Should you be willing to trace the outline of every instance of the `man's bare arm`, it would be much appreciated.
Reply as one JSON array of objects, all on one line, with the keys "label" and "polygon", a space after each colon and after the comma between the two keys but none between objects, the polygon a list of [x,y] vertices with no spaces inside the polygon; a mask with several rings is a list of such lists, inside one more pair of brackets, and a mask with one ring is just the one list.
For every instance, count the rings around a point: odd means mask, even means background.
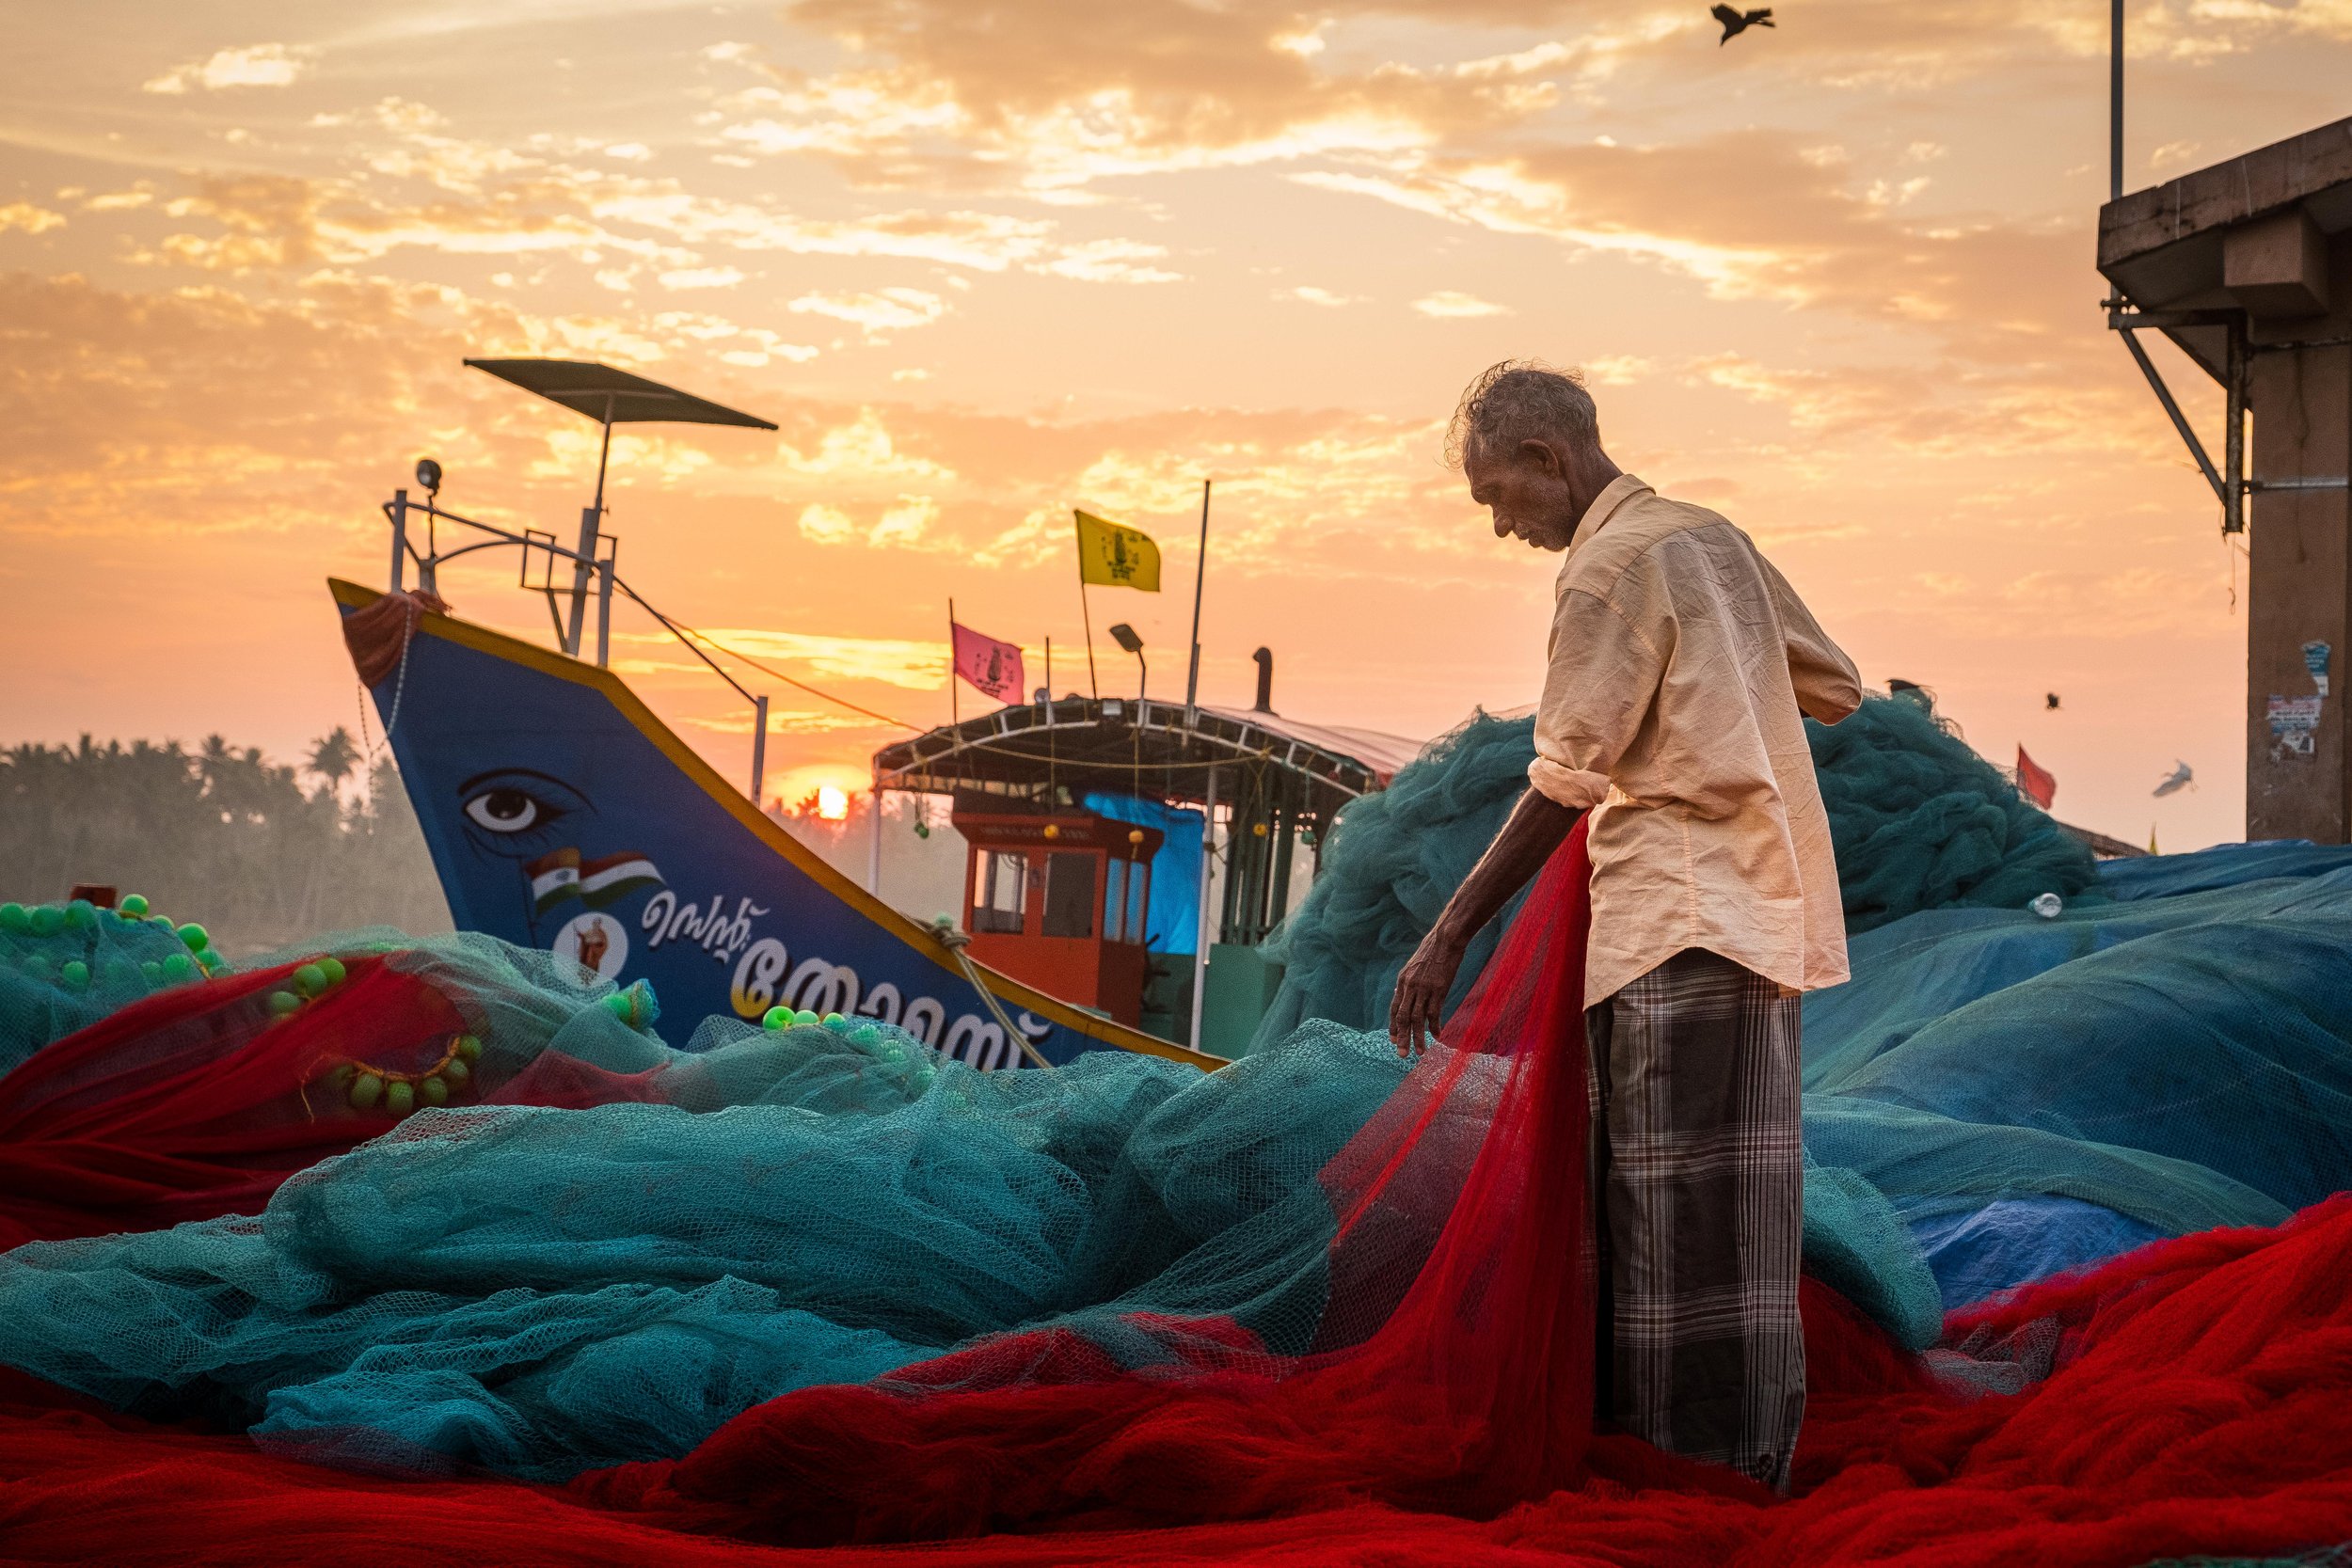
[{"label": "man's bare arm", "polygon": [[1442,1010],[1470,939],[1529,881],[1562,843],[1581,813],[1531,788],[1522,796],[1500,833],[1453,896],[1401,974],[1392,1000],[1390,1032],[1401,1056],[1420,1051],[1440,1022]]}]

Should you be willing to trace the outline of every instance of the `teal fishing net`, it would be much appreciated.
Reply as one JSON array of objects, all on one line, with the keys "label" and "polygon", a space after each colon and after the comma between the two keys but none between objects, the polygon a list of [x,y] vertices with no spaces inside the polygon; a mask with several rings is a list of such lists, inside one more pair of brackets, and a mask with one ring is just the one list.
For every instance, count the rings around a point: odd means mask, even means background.
[{"label": "teal fishing net", "polygon": [[[354,986],[409,984],[441,997],[478,1049],[470,1094],[538,1101],[418,1110],[372,1141],[294,1175],[251,1216],[24,1246],[0,1258],[0,1360],[141,1414],[221,1420],[294,1451],[406,1468],[470,1463],[546,1480],[612,1461],[680,1454],[742,1408],[797,1386],[865,1379],[1002,1328],[1069,1323],[1115,1350],[1126,1313],[1227,1314],[1279,1351],[1316,1319],[1332,1220],[1313,1175],[1398,1085],[1405,1070],[1381,1033],[1340,1018],[1299,1021],[1271,1048],[1212,1076],[1155,1058],[1096,1053],[1057,1071],[978,1074],[882,1025],[705,1023],[683,1053],[647,1032],[645,1002],[556,959],[475,937],[403,942],[365,972],[389,933],[321,942],[350,957]],[[2254,848],[2119,868],[2076,893],[2056,920],[2009,907],[1914,912],[1855,941],[1855,981],[1807,1003],[1805,1263],[1908,1344],[1931,1340],[1950,1291],[1921,1235],[1988,1257],[2087,1259],[2143,1235],[2272,1220],[2352,1178],[2344,1041],[2352,1036],[2352,852]],[[1402,958],[1520,786],[1526,726],[1473,723],[1385,795],[1358,803],[1290,940],[1299,1006],[1377,1018],[1384,966]],[[55,1017],[23,1010],[8,1027],[51,1032]],[[1918,820],[1947,820],[1922,785]]]},{"label": "teal fishing net", "polygon": [[[1281,990],[1252,1040],[1253,1050],[1279,1041],[1304,1018],[1326,1018],[1364,1029],[1382,1024],[1398,973],[1527,788],[1526,768],[1534,756],[1533,719],[1502,720],[1481,715],[1437,742],[1386,789],[1347,806],[1326,850],[1325,870],[1296,911],[1265,943],[1266,957],[1286,966]],[[2090,853],[1926,710],[1907,699],[1870,698],[1837,726],[1805,723],[1836,855],[1849,932],[1859,933],[1921,911],[1955,906],[2020,910],[2045,892],[2069,899],[2092,888],[2098,874]],[[1492,948],[1509,910],[1470,948],[1462,974],[1472,975]]]},{"label": "teal fishing net", "polygon": [[121,1006],[159,991],[230,970],[200,926],[177,927],[166,916],[149,911],[145,898],[134,895],[122,910],[98,909],[86,899],[49,905],[0,904],[0,1073],[7,1072],[46,1044],[99,1021]]}]

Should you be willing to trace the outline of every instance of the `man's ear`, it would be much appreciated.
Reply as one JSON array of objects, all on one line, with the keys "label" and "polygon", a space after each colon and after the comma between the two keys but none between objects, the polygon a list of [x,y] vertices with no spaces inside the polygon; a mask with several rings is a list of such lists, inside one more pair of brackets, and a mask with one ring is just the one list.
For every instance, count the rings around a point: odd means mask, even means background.
[{"label": "man's ear", "polygon": [[1520,444],[1517,455],[1519,460],[1534,467],[1540,473],[1551,479],[1565,480],[1566,474],[1559,453],[1544,441],[1530,437]]}]

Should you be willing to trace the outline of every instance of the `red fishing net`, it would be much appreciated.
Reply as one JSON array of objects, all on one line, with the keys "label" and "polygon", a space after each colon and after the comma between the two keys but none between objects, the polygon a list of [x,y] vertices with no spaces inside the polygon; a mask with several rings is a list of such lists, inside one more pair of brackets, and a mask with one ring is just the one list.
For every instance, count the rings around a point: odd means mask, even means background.
[{"label": "red fishing net", "polygon": [[2127,1564],[2192,1552],[2287,1553],[2352,1538],[2352,1200],[2320,1206],[2278,1230],[2193,1236],[2034,1290],[1955,1326],[1966,1339],[1933,1376],[1833,1293],[1809,1281],[1804,1293],[1810,1397],[1793,1500],[1589,1428],[1591,1329],[1586,1275],[1580,1008],[1584,865],[1581,837],[1557,857],[1441,1048],[1325,1170],[1321,1188],[1335,1221],[1305,1343],[1277,1354],[1284,1324],[1160,1312],[987,1339],[864,1386],[813,1388],[752,1408],[682,1460],[595,1472],[561,1492],[503,1481],[369,1478],[262,1455],[244,1438],[151,1427],[20,1381],[0,1386],[0,1552],[24,1561],[261,1563],[908,1561],[1021,1565],[1093,1561]]},{"label": "red fishing net", "polygon": [[390,1130],[409,1112],[433,1104],[520,1103],[577,1107],[653,1096],[640,1076],[603,1070],[559,1053],[482,1054],[487,1024],[468,987],[377,954],[294,961],[160,991],[43,1049],[0,1081],[0,1250],[33,1241],[151,1228],[224,1214],[258,1212],[286,1177]]}]

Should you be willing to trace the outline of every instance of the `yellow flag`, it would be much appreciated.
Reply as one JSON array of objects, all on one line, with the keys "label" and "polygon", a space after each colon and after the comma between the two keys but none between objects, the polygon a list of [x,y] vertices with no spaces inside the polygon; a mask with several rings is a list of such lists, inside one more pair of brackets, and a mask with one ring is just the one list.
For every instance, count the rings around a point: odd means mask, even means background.
[{"label": "yellow flag", "polygon": [[1160,591],[1160,557],[1156,543],[1141,531],[1080,511],[1074,511],[1082,582],[1155,592]]}]

